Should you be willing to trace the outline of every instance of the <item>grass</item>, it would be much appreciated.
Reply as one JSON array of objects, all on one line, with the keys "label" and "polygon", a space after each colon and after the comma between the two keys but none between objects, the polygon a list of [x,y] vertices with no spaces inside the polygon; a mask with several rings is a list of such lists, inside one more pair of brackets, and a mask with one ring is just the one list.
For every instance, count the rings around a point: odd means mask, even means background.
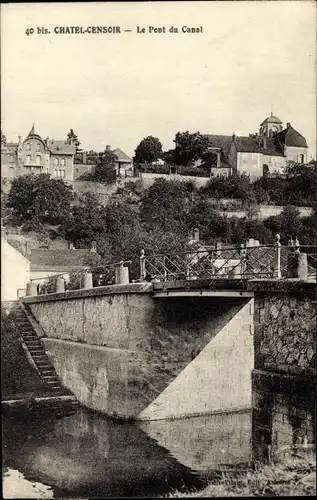
[{"label": "grass", "polygon": [[3,308],[1,308],[1,356],[2,360],[1,373],[1,386],[2,400],[17,399],[23,399],[48,395],[50,394],[40,378],[36,370],[29,362],[20,342],[20,337],[19,333],[11,321],[9,316],[5,313]]},{"label": "grass", "polygon": [[271,464],[256,465],[253,470],[243,471],[233,475],[224,472],[219,480],[215,481],[202,490],[196,492],[190,493],[175,491],[169,495],[169,498],[176,498],[185,497],[189,498],[202,497],[242,497],[247,496],[251,497],[266,496],[316,496],[316,457],[314,453],[306,457],[303,453],[298,453]]}]

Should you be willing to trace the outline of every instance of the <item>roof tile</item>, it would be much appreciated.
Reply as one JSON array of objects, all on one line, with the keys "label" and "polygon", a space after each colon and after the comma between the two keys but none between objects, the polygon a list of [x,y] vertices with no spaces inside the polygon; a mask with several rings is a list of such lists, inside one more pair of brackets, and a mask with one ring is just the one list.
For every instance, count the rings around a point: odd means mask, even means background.
[{"label": "roof tile", "polygon": [[45,267],[50,269],[57,267],[69,267],[73,268],[99,264],[102,256],[87,249],[61,250],[45,249],[32,249],[28,257],[31,263],[31,268]]}]

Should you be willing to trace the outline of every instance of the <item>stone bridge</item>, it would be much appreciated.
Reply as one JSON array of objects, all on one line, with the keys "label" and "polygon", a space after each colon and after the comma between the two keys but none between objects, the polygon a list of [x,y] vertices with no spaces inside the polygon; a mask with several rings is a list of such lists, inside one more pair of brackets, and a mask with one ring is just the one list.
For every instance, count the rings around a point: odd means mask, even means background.
[{"label": "stone bridge", "polygon": [[262,383],[268,373],[275,373],[279,377],[310,377],[314,370],[315,335],[316,329],[315,303],[316,283],[296,279],[280,280],[263,279],[248,281],[247,290],[236,290],[232,295],[202,287],[162,291],[160,283],[142,283],[99,287],[23,298],[23,303],[38,324],[38,333],[64,385],[71,390],[82,404],[111,416],[144,420],[161,420],[249,409],[252,405],[252,376],[260,385],[260,392],[271,390]]}]

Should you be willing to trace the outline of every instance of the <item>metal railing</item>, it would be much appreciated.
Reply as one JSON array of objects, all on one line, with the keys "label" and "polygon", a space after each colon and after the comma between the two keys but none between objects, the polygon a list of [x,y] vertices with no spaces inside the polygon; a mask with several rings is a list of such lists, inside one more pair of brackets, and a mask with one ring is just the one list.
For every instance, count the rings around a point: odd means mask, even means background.
[{"label": "metal railing", "polygon": [[[219,278],[236,279],[275,278],[277,279],[291,277],[290,264],[290,258],[300,253],[300,248],[298,240],[290,240],[289,245],[283,247],[280,243],[280,236],[276,234],[276,242],[271,245],[248,246],[244,245],[220,248],[213,248],[207,247],[199,250],[167,254],[155,254],[148,256],[142,250],[140,258],[140,280],[151,280],[156,279],[162,281],[171,280],[212,279]],[[307,278],[312,279],[316,278],[317,260],[316,246],[304,247],[307,258]]]}]

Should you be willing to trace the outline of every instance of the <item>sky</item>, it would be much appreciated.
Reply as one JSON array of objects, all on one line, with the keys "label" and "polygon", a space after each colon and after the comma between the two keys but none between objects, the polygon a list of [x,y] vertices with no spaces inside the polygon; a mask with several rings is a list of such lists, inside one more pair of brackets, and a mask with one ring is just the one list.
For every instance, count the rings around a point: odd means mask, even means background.
[{"label": "sky", "polygon": [[[288,122],[305,137],[309,146],[309,158],[316,156],[316,5],[313,0],[271,1],[150,2],[1,4],[1,128],[9,141],[16,141],[19,134],[25,139],[34,122],[37,133],[44,137],[63,139],[71,127],[76,132],[84,150],[104,150],[107,145],[121,149],[131,156],[142,138],[152,135],[161,139],[164,151],[173,147],[173,140],[178,130],[211,134],[245,135],[258,132],[260,124],[272,112],[282,120],[284,127]],[[53,29],[67,26],[120,26],[121,34],[56,34]],[[203,33],[182,33],[182,26],[202,28]],[[149,33],[149,26],[157,28],[165,27],[166,33]],[[46,28],[50,34],[37,34],[38,28]],[[170,26],[178,28],[178,33],[169,33]],[[137,26],[145,29],[145,33],[137,33]],[[25,34],[30,29],[34,30],[33,34]]]}]

